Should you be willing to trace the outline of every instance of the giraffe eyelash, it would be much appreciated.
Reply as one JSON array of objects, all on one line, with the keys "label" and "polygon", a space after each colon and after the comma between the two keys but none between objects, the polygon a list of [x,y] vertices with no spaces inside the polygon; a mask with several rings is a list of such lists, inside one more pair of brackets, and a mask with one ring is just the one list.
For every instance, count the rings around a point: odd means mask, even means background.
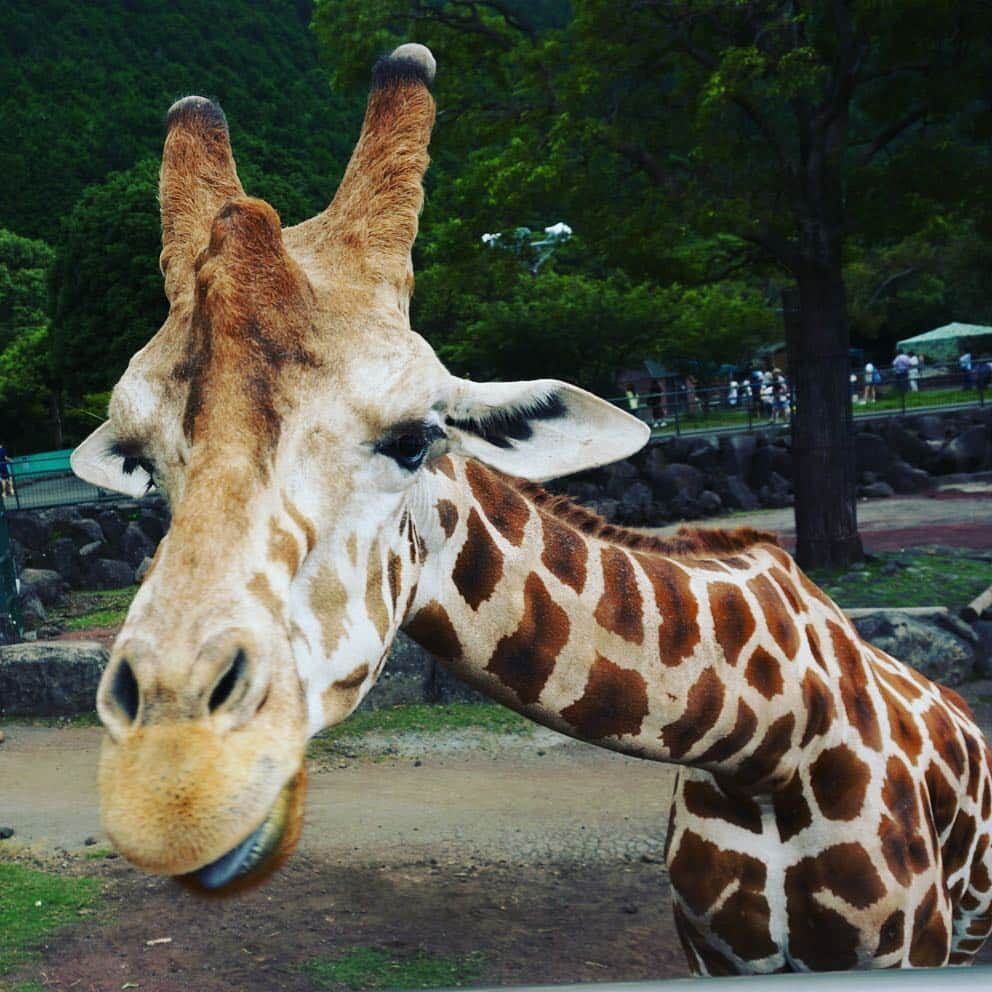
[{"label": "giraffe eyelash", "polygon": [[156,478],[156,467],[152,461],[143,456],[135,454],[119,442],[112,445],[109,451],[110,455],[121,459],[123,472],[126,476],[130,476],[139,469],[145,472],[148,477],[146,492],[150,491],[157,485]]}]

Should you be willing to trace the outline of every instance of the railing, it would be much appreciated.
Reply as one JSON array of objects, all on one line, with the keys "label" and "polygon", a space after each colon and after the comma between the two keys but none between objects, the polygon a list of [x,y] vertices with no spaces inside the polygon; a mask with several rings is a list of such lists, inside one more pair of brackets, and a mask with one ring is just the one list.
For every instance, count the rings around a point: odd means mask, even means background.
[{"label": "railing", "polygon": [[118,500],[122,498],[120,494],[101,489],[83,481],[72,473],[69,462],[72,449],[61,450],[10,458],[9,467],[15,494],[4,498],[7,509],[34,509],[106,500]]},{"label": "railing", "polygon": [[[786,379],[783,390],[761,387],[742,379],[707,386],[669,379],[661,391],[610,397],[611,402],[648,423],[655,435],[716,432],[751,431],[758,427],[787,426],[795,407],[790,384]],[[866,388],[863,370],[852,370],[851,397],[855,419],[898,413],[903,414],[985,404],[992,377],[992,359],[976,362],[968,379],[956,364],[925,367],[919,376],[899,375],[892,369],[880,369],[882,382]]]}]

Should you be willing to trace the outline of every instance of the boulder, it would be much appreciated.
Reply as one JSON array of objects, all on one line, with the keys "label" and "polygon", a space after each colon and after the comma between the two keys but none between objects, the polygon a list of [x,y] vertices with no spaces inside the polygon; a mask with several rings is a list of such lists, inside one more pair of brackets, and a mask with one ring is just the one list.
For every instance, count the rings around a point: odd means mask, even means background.
[{"label": "boulder", "polygon": [[979,619],[971,625],[977,637],[976,649],[976,661],[974,673],[979,678],[992,678],[992,621]]},{"label": "boulder", "polygon": [[8,531],[11,537],[30,551],[39,552],[47,545],[49,537],[49,531],[39,515],[28,511],[12,511],[7,514]]},{"label": "boulder", "polygon": [[712,488],[721,498],[725,506],[732,509],[749,510],[757,509],[760,505],[758,498],[755,494],[738,475],[730,475],[721,480],[713,480]]},{"label": "boulder", "polygon": [[109,545],[114,548],[119,548],[126,526],[119,513],[114,510],[108,508],[101,511],[97,519],[104,538]]},{"label": "boulder", "polygon": [[893,456],[885,440],[877,435],[861,431],[854,436],[856,471],[860,473],[864,471],[882,472],[893,462]]},{"label": "boulder", "polygon": [[678,498],[696,500],[703,490],[704,486],[704,476],[700,470],[688,464],[674,463],[668,465],[656,475],[653,481],[655,493],[660,500],[669,501]]},{"label": "boulder", "polygon": [[106,649],[96,642],[78,641],[39,641],[0,647],[0,713],[6,716],[17,715],[51,716],[88,712],[94,710],[96,690],[108,657]]},{"label": "boulder", "polygon": [[959,685],[972,676],[977,658],[977,636],[970,626],[941,607],[930,610],[873,609],[848,611],[863,638],[902,662],[911,666],[929,678],[950,687]]},{"label": "boulder", "polygon": [[606,493],[611,498],[619,500],[628,487],[640,477],[636,467],[628,461],[620,461],[606,467],[607,476]]},{"label": "boulder", "polygon": [[722,512],[723,508],[723,501],[717,493],[707,489],[702,491],[697,500],[701,513],[705,516],[713,516]]},{"label": "boulder", "polygon": [[988,465],[988,431],[982,424],[970,426],[945,444],[938,455],[941,472],[974,472]]},{"label": "boulder", "polygon": [[925,492],[934,488],[935,483],[932,477],[924,470],[912,467],[899,459],[891,463],[885,471],[883,481],[889,484],[896,493],[905,494],[910,493]]},{"label": "boulder", "polygon": [[127,525],[121,543],[121,549],[124,560],[133,568],[137,568],[145,558],[154,556],[157,542],[153,542],[137,523],[133,521]]},{"label": "boulder", "polygon": [[635,481],[625,489],[620,498],[621,520],[628,525],[638,525],[650,523],[650,513],[653,496],[651,488],[645,483],[640,481]]},{"label": "boulder", "polygon": [[72,587],[78,587],[81,574],[80,562],[74,541],[69,537],[60,537],[51,543],[44,554],[45,562]]},{"label": "boulder", "polygon": [[934,460],[932,449],[925,439],[921,438],[918,433],[910,429],[902,422],[893,418],[886,423],[885,439],[891,450],[896,456],[914,467],[920,467],[929,470]]},{"label": "boulder", "polygon": [[19,577],[20,585],[20,592],[23,597],[34,595],[44,604],[48,606],[58,605],[66,589],[66,582],[58,572],[52,570],[27,568],[22,571]]},{"label": "boulder", "polygon": [[100,558],[94,561],[91,565],[86,577],[87,581],[94,589],[110,589],[123,588],[134,584],[134,569],[126,562],[113,559]]},{"label": "boulder", "polygon": [[736,476],[743,480],[748,478],[751,470],[751,463],[757,449],[757,438],[752,434],[741,433],[720,436],[721,467],[727,476]]},{"label": "boulder", "polygon": [[80,548],[85,545],[95,542],[101,542],[105,539],[102,530],[98,522],[92,519],[77,517],[67,522],[65,526],[65,532],[72,540],[75,546]]},{"label": "boulder", "polygon": [[921,415],[915,419],[915,428],[919,437],[925,441],[931,441],[944,442],[948,436],[945,418],[934,414]]},{"label": "boulder", "polygon": [[696,440],[686,459],[687,464],[706,474],[716,471],[719,467],[721,462],[721,453],[718,443],[711,439],[696,439]]},{"label": "boulder", "polygon": [[877,481],[865,485],[860,488],[860,495],[868,499],[889,498],[895,495],[895,490],[891,485],[883,481]]}]

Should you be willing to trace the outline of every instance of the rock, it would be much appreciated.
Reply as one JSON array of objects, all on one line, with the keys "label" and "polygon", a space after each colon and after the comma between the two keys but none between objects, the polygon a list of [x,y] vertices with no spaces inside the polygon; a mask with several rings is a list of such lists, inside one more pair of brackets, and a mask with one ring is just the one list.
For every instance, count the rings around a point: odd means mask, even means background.
[{"label": "rock", "polygon": [[884,481],[877,481],[861,487],[861,495],[867,498],[875,499],[880,498],[889,498],[895,495],[895,491],[893,487]]},{"label": "rock", "polygon": [[66,582],[58,572],[48,569],[33,569],[29,568],[22,571],[19,577],[21,595],[25,596],[34,595],[44,604],[48,606],[58,605],[66,589]]},{"label": "rock", "polygon": [[607,467],[606,496],[619,500],[630,485],[639,479],[639,474],[636,468],[628,461],[621,461]]},{"label": "rock", "polygon": [[635,481],[626,488],[620,498],[621,521],[630,525],[638,525],[650,522],[650,512],[653,496],[651,488],[645,483],[640,481]]},{"label": "rock", "polygon": [[31,631],[35,630],[47,621],[48,615],[40,598],[30,592],[26,594],[22,591],[19,596],[19,602],[23,629]]},{"label": "rock", "polygon": [[971,625],[977,637],[975,675],[980,678],[992,678],[992,620],[979,619]]},{"label": "rock", "polygon": [[885,433],[886,440],[891,450],[896,456],[914,467],[929,469],[934,460],[932,450],[925,440],[899,420],[893,418],[887,422]]},{"label": "rock", "polygon": [[143,508],[139,516],[137,523],[140,528],[143,532],[156,546],[161,540],[165,532],[165,527],[159,515],[151,509]]},{"label": "rock", "polygon": [[988,432],[983,425],[975,425],[966,429],[956,437],[946,443],[941,450],[938,458],[940,470],[944,472],[974,472],[988,464]]},{"label": "rock", "polygon": [[679,498],[696,500],[704,488],[704,475],[696,468],[688,464],[674,463],[666,466],[653,480],[655,493],[660,500],[671,500]]},{"label": "rock", "polygon": [[87,580],[95,589],[107,589],[124,588],[134,583],[134,569],[126,562],[102,558],[93,562],[87,574]]},{"label": "rock", "polygon": [[153,557],[157,545],[152,541],[136,522],[130,522],[125,530],[121,543],[122,554],[124,559],[133,569],[138,567],[145,558]]},{"label": "rock", "polygon": [[5,715],[63,715],[93,711],[95,704],[95,696],[100,677],[108,659],[108,652],[99,643],[84,641],[40,641],[0,647],[0,711]]},{"label": "rock", "polygon": [[856,472],[864,471],[883,472],[893,462],[893,455],[884,439],[876,435],[862,431],[856,434],[854,438]]},{"label": "rock", "polygon": [[10,536],[30,551],[39,552],[48,544],[49,533],[48,529],[39,516],[29,511],[12,511],[7,513],[7,520]]},{"label": "rock", "polygon": [[45,559],[50,565],[53,571],[60,575],[70,587],[78,587],[81,574],[81,568],[75,544],[71,537],[61,537],[53,541],[45,553]]},{"label": "rock", "polygon": [[911,612],[892,609],[851,611],[854,623],[863,638],[900,661],[911,666],[929,678],[950,687],[957,686],[972,676],[976,661],[977,636],[967,624],[942,609],[923,614],[918,609]]},{"label": "rock", "polygon": [[105,539],[102,530],[98,522],[92,519],[78,517],[66,522],[66,532],[77,548],[95,542],[101,542]]},{"label": "rock", "polygon": [[146,557],[135,571],[134,576],[134,580],[138,585],[142,582],[150,569],[154,559]]},{"label": "rock", "polygon": [[712,488],[716,491],[723,501],[725,506],[733,509],[750,510],[757,509],[760,505],[757,497],[754,493],[739,476],[731,475],[722,480],[719,485],[714,484]]},{"label": "rock", "polygon": [[757,449],[757,438],[752,434],[745,434],[722,435],[720,439],[721,467],[727,476],[736,476],[743,480],[748,478],[751,470],[751,463]]},{"label": "rock", "polygon": [[0,730],[0,744],[2,744],[5,740],[6,739],[4,731]]},{"label": "rock", "polygon": [[697,439],[689,453],[686,459],[687,464],[697,469],[704,474],[715,471],[719,468],[721,461],[721,453],[718,443],[711,439]]},{"label": "rock", "polygon": [[117,511],[112,509],[105,509],[96,517],[104,538],[111,547],[119,548],[126,526]]},{"label": "rock", "polygon": [[0,826],[0,840],[10,839],[15,834],[15,830],[9,826]]},{"label": "rock", "polygon": [[718,494],[710,490],[703,490],[698,497],[697,502],[703,515],[708,516],[712,516],[720,513],[723,508],[723,502]]},{"label": "rock", "polygon": [[945,441],[947,437],[946,421],[942,416],[930,414],[920,416],[915,419],[915,427],[919,437],[925,441]]},{"label": "rock", "polygon": [[896,493],[904,494],[909,493],[925,492],[934,488],[935,482],[925,470],[914,468],[899,460],[894,460],[884,472],[884,481],[890,485]]}]

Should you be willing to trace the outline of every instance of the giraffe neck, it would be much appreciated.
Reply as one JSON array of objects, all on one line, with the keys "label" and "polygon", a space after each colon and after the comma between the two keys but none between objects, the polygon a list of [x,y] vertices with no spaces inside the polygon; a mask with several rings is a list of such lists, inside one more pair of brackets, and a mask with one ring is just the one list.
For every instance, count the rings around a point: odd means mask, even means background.
[{"label": "giraffe neck", "polygon": [[790,780],[801,748],[828,735],[834,707],[827,686],[814,670],[819,637],[830,636],[825,624],[845,622],[830,600],[815,599],[820,616],[804,604],[813,588],[771,536],[748,532],[685,532],[668,544],[611,526],[566,500],[512,480],[476,462],[445,460],[435,510],[447,540],[429,556],[406,630],[466,682],[542,724],[608,748],[653,759],[696,765],[726,777],[727,783],[751,789]]}]

